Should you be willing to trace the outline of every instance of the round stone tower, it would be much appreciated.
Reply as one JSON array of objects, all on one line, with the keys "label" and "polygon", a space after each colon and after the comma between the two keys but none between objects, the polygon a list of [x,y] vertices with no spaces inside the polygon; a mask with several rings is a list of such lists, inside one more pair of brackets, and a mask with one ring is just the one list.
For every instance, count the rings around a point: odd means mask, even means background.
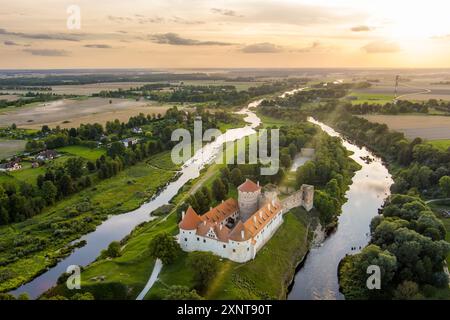
[{"label": "round stone tower", "polygon": [[259,185],[259,181],[256,185],[252,180],[246,179],[246,181],[238,187],[238,200],[240,215],[241,220],[244,222],[252,215],[258,210],[258,201],[260,197],[261,193],[261,188]]}]

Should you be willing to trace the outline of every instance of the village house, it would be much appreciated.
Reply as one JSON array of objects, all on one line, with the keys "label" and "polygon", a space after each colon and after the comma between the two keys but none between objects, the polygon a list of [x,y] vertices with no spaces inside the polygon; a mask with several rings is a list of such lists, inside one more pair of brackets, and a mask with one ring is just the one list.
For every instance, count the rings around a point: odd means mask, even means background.
[{"label": "village house", "polygon": [[133,145],[136,145],[139,141],[141,139],[134,137],[130,137],[132,138],[128,138],[121,140],[121,141],[125,147],[129,147]]},{"label": "village house", "polygon": [[135,127],[131,129],[132,133],[138,134],[142,134],[143,132],[142,128],[138,127]]},{"label": "village house", "polygon": [[279,200],[277,194],[273,192],[261,193],[261,186],[248,179],[238,187],[238,200],[230,198],[224,201],[201,216],[190,206],[183,215],[179,227],[180,232],[178,238],[181,249],[188,252],[195,251],[209,251],[221,257],[242,263],[254,259],[257,253],[272,236],[283,223],[283,214],[292,208],[301,205],[308,211],[312,209],[314,190],[312,186],[303,185],[300,191],[288,198],[286,202]]},{"label": "village house", "polygon": [[8,171],[6,172],[16,171],[22,169],[22,166],[19,161],[15,160],[2,164],[0,164],[0,171]]},{"label": "village house", "polygon": [[35,158],[36,160],[45,162],[46,161],[52,160],[59,156],[59,154],[54,150],[45,150],[38,153],[38,154]]}]

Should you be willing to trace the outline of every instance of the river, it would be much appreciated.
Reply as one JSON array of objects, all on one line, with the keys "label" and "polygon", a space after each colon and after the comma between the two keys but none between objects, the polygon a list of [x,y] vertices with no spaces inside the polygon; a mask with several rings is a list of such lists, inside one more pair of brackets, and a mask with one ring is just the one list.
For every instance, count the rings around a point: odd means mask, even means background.
[{"label": "river", "polygon": [[10,292],[12,294],[17,296],[21,293],[28,293],[31,299],[35,299],[50,288],[55,285],[58,278],[62,273],[66,272],[68,266],[72,265],[85,266],[93,262],[108,245],[113,241],[119,241],[129,234],[140,223],[152,220],[151,212],[168,203],[178,192],[181,187],[190,180],[197,178],[200,174],[200,170],[213,161],[222,150],[225,143],[237,140],[255,133],[255,128],[260,125],[261,121],[250,109],[258,106],[262,100],[258,100],[251,103],[237,113],[245,115],[244,119],[248,124],[242,128],[230,129],[210,143],[207,144],[193,155],[194,156],[185,162],[180,171],[178,178],[166,186],[158,195],[135,210],[122,214],[110,216],[92,232],[83,236],[76,241],[86,240],[86,245],[81,248],[76,249],[68,256],[42,274],[31,281]]},{"label": "river", "polygon": [[[343,139],[344,146],[354,154],[350,157],[362,166],[361,170],[357,171],[346,194],[347,201],[342,208],[342,213],[339,217],[337,230],[333,233],[321,244],[311,249],[303,265],[295,276],[293,286],[287,297],[291,300],[345,299],[339,291],[337,272],[339,261],[348,254],[354,254],[367,245],[370,239],[369,230],[371,219],[377,214],[389,192],[390,187],[393,181],[391,176],[381,160],[364,147],[359,147]],[[322,123],[310,118],[309,121],[317,125],[329,135],[342,137],[336,131]],[[368,163],[361,159],[367,156],[374,160]]]}]

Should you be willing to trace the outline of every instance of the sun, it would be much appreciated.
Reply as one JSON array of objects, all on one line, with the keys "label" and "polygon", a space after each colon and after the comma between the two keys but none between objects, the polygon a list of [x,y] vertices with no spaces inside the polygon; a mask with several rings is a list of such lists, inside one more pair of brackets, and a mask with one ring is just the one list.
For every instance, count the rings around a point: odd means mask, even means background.
[{"label": "sun", "polygon": [[447,1],[432,0],[424,1],[403,1],[380,1],[381,5],[377,13],[371,18],[378,21],[386,37],[390,38],[399,42],[406,41],[426,39],[450,34],[450,21],[448,18],[448,13],[450,9],[450,3]]}]

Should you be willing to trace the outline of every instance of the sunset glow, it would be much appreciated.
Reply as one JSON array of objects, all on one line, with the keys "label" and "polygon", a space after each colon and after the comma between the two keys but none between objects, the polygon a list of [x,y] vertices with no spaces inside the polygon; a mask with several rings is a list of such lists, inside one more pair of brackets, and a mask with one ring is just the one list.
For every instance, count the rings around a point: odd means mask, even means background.
[{"label": "sunset glow", "polygon": [[[20,0],[2,4],[0,11],[0,68],[66,68],[89,67],[158,67],[163,68],[196,67],[200,65],[204,67],[450,67],[448,56],[450,52],[450,21],[447,16],[450,8],[448,1],[386,1],[325,0],[210,1],[194,0],[190,1],[162,0],[150,1],[138,0],[123,2],[102,0],[94,2],[85,0],[73,1],[44,0],[40,1]],[[71,30],[67,28],[67,7],[73,4],[78,5],[81,11],[81,30]],[[431,52],[434,59],[429,59]]]}]

